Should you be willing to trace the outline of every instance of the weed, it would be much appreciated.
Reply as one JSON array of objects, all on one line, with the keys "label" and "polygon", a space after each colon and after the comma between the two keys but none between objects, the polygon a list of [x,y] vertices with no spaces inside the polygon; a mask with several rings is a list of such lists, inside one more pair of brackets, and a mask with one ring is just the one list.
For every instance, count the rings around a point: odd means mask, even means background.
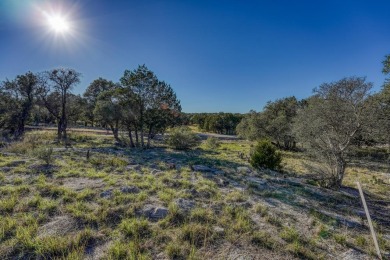
[{"label": "weed", "polygon": [[272,237],[270,234],[263,231],[255,231],[251,236],[251,243],[257,246],[266,247],[264,248],[270,249],[274,249],[277,243]]},{"label": "weed", "polygon": [[341,245],[345,246],[347,241],[347,239],[346,235],[342,234],[333,234],[333,237],[336,242]]},{"label": "weed", "polygon": [[124,235],[129,238],[133,238],[137,240],[141,239],[145,239],[151,235],[151,232],[148,221],[144,219],[139,220],[137,219],[128,219],[124,220],[120,223],[119,228]]},{"label": "weed", "polygon": [[289,242],[293,242],[298,241],[299,237],[299,234],[297,230],[293,227],[284,227],[284,228],[280,233],[280,237],[286,241]]},{"label": "weed", "polygon": [[212,235],[212,231],[210,227],[210,226],[204,224],[194,223],[190,223],[185,225],[181,228],[181,238],[184,240],[197,247],[206,246],[206,243],[211,240]]},{"label": "weed", "polygon": [[254,206],[254,208],[255,212],[261,216],[263,217],[267,215],[268,213],[268,207],[262,204],[258,203]]},{"label": "weed", "polygon": [[49,148],[40,147],[42,148],[38,148],[33,151],[34,156],[38,158],[39,159],[44,161],[46,165],[50,165],[53,161],[53,148],[49,147]]}]

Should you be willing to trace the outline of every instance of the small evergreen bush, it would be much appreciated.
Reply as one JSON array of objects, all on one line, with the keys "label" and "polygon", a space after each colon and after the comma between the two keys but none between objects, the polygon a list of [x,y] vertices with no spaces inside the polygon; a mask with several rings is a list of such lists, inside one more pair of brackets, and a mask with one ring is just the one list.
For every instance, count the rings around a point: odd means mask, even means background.
[{"label": "small evergreen bush", "polygon": [[200,143],[200,139],[196,134],[192,132],[190,128],[181,126],[183,127],[177,127],[172,130],[169,134],[169,135],[166,139],[166,143],[172,148],[179,150],[184,150],[192,148],[198,146]]},{"label": "small evergreen bush", "polygon": [[50,147],[48,148],[41,147],[36,149],[33,152],[36,158],[43,160],[46,164],[46,165],[50,165],[53,161],[53,148]]},{"label": "small evergreen bush", "polygon": [[258,169],[262,168],[266,168],[270,169],[277,170],[281,168],[281,162],[282,158],[280,153],[277,151],[275,146],[268,140],[262,140],[258,142],[256,146],[252,149],[250,159],[250,163],[253,167]]},{"label": "small evergreen bush", "polygon": [[220,142],[217,138],[213,137],[208,137],[205,143],[205,144],[208,149],[214,150],[220,147]]}]

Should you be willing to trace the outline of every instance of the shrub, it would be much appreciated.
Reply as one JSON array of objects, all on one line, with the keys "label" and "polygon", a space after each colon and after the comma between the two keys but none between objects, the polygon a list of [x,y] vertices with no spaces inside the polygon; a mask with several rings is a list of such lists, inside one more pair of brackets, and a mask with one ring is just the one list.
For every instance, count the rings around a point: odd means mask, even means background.
[{"label": "shrub", "polygon": [[208,137],[205,143],[205,146],[209,149],[214,150],[220,147],[220,142],[217,138],[213,137]]},{"label": "shrub", "polygon": [[257,145],[253,148],[251,152],[250,163],[252,166],[259,169],[259,168],[280,169],[281,167],[281,153],[278,152],[275,147],[270,141],[266,140],[261,140],[263,141],[259,141]]},{"label": "shrub", "polygon": [[46,164],[47,165],[51,164],[53,161],[53,156],[52,158],[53,152],[53,148],[49,147],[51,148],[39,148],[34,150],[34,155],[39,159],[43,160]]},{"label": "shrub", "polygon": [[166,139],[166,143],[171,147],[175,149],[182,150],[184,150],[192,148],[198,146],[200,143],[200,138],[187,127],[177,127],[175,128],[174,128]]}]

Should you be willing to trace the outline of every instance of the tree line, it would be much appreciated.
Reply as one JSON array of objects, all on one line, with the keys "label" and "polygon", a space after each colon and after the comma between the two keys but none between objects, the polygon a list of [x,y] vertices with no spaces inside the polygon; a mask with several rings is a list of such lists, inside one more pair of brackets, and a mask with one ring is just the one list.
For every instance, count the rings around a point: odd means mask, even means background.
[{"label": "tree line", "polygon": [[[117,144],[144,147],[149,147],[151,139],[158,133],[162,133],[169,127],[178,123],[181,115],[181,105],[175,93],[169,84],[159,80],[155,74],[144,65],[132,70],[126,70],[118,83],[101,78],[94,80],[87,88],[83,96],[73,94],[72,91],[80,82],[81,73],[71,69],[61,68],[38,73],[27,72],[23,75],[19,75],[13,80],[7,79],[0,84],[0,127],[3,137],[18,139],[23,136],[26,124],[42,122],[47,123],[55,123],[57,127],[57,137],[58,141],[68,142],[67,131],[69,122],[83,121],[85,125],[110,127]],[[120,130],[127,132],[127,139],[120,135]]]},{"label": "tree line", "polygon": [[187,113],[186,115],[188,124],[196,125],[203,131],[216,133],[221,134],[232,135],[236,134],[236,130],[237,126],[243,117],[243,115],[238,113],[225,113],[222,112],[218,113]]},{"label": "tree line", "polygon": [[[347,164],[347,155],[352,146],[371,145],[387,145],[390,160],[390,78],[386,79],[380,92],[372,93],[373,84],[366,81],[366,77],[348,77],[337,81],[323,84],[313,90],[313,95],[303,100],[298,100],[294,97],[288,97],[267,103],[262,112],[252,111],[246,115],[237,126],[237,135],[250,140],[257,140],[267,138],[281,149],[296,149],[296,144],[300,143],[313,158],[322,164],[318,167],[313,164],[310,168],[311,172],[318,173],[320,184],[327,187],[337,188],[341,186]],[[386,75],[390,75],[390,54],[384,58],[382,72]]]}]

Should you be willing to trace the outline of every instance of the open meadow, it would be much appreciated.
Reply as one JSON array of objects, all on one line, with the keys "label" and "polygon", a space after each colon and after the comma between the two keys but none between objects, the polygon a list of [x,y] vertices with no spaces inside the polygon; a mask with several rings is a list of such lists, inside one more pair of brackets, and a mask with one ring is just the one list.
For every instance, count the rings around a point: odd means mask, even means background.
[{"label": "open meadow", "polygon": [[360,158],[350,158],[350,165],[347,169],[343,187],[338,191],[320,188],[305,169],[305,164],[309,159],[299,152],[283,152],[282,168],[280,172],[269,170],[254,170],[246,160],[253,142],[238,140],[220,140],[218,148],[210,149],[204,140],[197,149],[179,151],[167,148],[163,142],[154,140],[150,149],[116,147],[112,135],[70,132],[68,148],[55,143],[55,131],[32,131],[26,133],[24,139],[0,149],[0,254],[3,259],[252,259],[375,259],[375,250],[355,182],[359,179],[362,184],[377,234],[380,248],[385,257],[390,253],[390,179],[388,164],[368,157],[362,152]]}]

